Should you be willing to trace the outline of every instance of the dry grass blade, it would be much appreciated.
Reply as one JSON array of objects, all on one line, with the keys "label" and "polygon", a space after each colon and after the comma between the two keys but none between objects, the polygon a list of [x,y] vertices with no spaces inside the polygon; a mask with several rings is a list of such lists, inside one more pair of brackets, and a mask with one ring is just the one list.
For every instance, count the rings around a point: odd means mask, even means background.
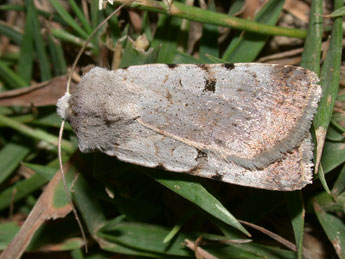
[{"label": "dry grass blade", "polygon": [[[48,185],[40,197],[19,231],[15,237],[9,245],[3,252],[0,257],[1,259],[5,259],[9,258],[13,259],[20,258],[23,253],[30,242],[33,236],[39,227],[47,220],[52,219],[63,218],[72,211],[72,207],[70,203],[63,207],[59,208],[53,207],[53,197],[57,186],[61,180],[61,175],[59,171],[58,171]],[[67,172],[70,164],[65,164],[65,169]]]},{"label": "dry grass blade", "polygon": [[[51,80],[40,83],[29,87],[17,89],[0,93],[0,106],[34,106],[38,107],[40,106],[55,105],[57,101],[64,93],[67,80],[67,76],[59,76],[61,77],[56,77]],[[44,98],[41,97],[44,96]]]},{"label": "dry grass blade", "polygon": [[212,255],[211,254],[200,247],[198,245],[200,238],[198,238],[196,242],[194,242],[190,240],[186,239],[185,241],[186,247],[187,247],[193,251],[194,251],[196,259],[216,259],[218,258]]}]

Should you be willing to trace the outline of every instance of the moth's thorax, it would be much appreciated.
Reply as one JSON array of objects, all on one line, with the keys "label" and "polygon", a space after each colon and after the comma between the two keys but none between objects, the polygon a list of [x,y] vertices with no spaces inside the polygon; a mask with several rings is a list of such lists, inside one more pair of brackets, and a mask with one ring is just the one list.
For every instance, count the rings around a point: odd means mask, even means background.
[{"label": "moth's thorax", "polygon": [[68,119],[78,138],[81,151],[86,152],[98,149],[103,150],[114,147],[119,144],[118,142],[128,137],[128,128],[130,124],[134,123],[138,116],[138,107],[132,100],[137,98],[136,93],[127,88],[122,82],[114,80],[114,78],[109,78],[108,73],[103,69],[96,68],[84,76],[82,80],[72,92],[72,95],[69,101],[69,112]]}]

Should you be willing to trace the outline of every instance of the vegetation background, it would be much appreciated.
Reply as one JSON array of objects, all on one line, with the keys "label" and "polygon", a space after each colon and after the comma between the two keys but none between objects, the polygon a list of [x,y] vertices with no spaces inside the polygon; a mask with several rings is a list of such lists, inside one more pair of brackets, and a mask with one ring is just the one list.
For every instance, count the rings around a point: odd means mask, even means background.
[{"label": "vegetation background", "polygon": [[[345,258],[345,232],[344,217],[345,199],[344,96],[338,86],[345,84],[341,77],[343,0],[328,1],[270,0],[263,4],[259,1],[174,1],[170,7],[168,3],[149,0],[134,1],[109,20],[88,44],[73,75],[73,81],[78,83],[81,74],[89,69],[89,65],[97,65],[113,69],[137,64],[156,63],[178,64],[183,63],[263,62],[299,65],[319,73],[324,94],[311,130],[317,143],[316,163],[320,162],[319,172],[312,183],[301,191],[291,192],[275,192],[242,187],[195,177],[125,164],[99,153],[84,155],[77,151],[76,139],[68,124],[65,129],[62,147],[68,186],[72,185],[72,195],[86,232],[89,253],[84,252],[84,242],[61,182],[57,154],[57,137],[61,121],[56,114],[55,103],[65,90],[66,77],[78,52],[92,32],[116,7],[109,4],[100,12],[98,0],[39,1],[29,0],[12,0],[0,4],[0,131],[0,249],[4,251],[1,258],[17,258],[27,251],[23,258],[39,257],[74,258],[122,258],[139,257],[162,258],[188,257],[213,258]],[[326,14],[336,11],[327,17],[322,16],[324,8]],[[113,1],[116,6],[125,1]]]}]

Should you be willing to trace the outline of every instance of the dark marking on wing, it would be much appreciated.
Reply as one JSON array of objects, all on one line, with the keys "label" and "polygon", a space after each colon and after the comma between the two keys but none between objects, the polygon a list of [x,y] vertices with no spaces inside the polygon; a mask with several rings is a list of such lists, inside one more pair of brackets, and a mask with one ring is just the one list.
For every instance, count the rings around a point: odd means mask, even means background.
[{"label": "dark marking on wing", "polygon": [[223,175],[218,174],[220,173],[215,173],[217,174],[211,176],[211,177],[213,180],[222,181],[223,177]]},{"label": "dark marking on wing", "polygon": [[175,64],[167,64],[168,68],[173,69],[177,67],[179,65]]},{"label": "dark marking on wing", "polygon": [[204,64],[198,64],[197,66],[208,73],[209,73],[209,69],[208,65]]},{"label": "dark marking on wing", "polygon": [[216,88],[215,85],[216,87],[216,79],[206,79],[205,82],[205,86],[203,92],[209,91],[211,92],[215,92]]},{"label": "dark marking on wing", "polygon": [[224,68],[231,70],[235,68],[235,65],[232,63],[226,63],[222,65],[224,66]]},{"label": "dark marking on wing", "polygon": [[197,158],[198,159],[202,158],[206,158],[207,157],[207,153],[204,152],[200,150],[197,150],[198,153]]},{"label": "dark marking on wing", "polygon": [[165,170],[166,171],[167,170],[163,163],[158,163],[158,165],[154,168],[160,170]]}]

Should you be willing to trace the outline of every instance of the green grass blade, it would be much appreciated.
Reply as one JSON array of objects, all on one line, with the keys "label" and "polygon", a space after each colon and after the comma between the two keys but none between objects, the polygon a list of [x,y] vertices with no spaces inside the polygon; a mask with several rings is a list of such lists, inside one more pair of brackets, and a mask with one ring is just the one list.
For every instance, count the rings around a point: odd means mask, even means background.
[{"label": "green grass blade", "polygon": [[40,175],[36,174],[27,179],[16,182],[14,185],[8,188],[1,192],[0,193],[0,210],[2,210],[8,207],[11,203],[16,202],[26,197],[31,193],[37,190],[48,182],[48,180]]},{"label": "green grass blade", "polygon": [[18,45],[20,45],[22,40],[22,34],[11,27],[10,28],[7,24],[1,23],[0,24],[0,34],[5,36],[9,38],[11,40]]},{"label": "green grass blade", "polygon": [[174,50],[177,48],[177,43],[176,38],[178,38],[179,33],[181,24],[181,20],[175,17],[169,16],[165,16],[161,15],[159,19],[156,34],[155,32],[155,37],[152,43],[153,48],[161,47],[159,55],[156,63],[164,63],[169,64],[173,63],[174,58],[175,54]]},{"label": "green grass blade", "polygon": [[45,45],[43,39],[41,35],[41,30],[36,9],[33,0],[25,0],[25,2],[27,6],[28,13],[32,13],[31,20],[31,24],[33,32],[33,36],[35,45],[35,49],[37,54],[38,64],[39,62],[41,80],[43,81],[47,81],[51,78],[50,65],[47,54],[45,49]]},{"label": "green grass blade", "polygon": [[344,16],[345,14],[345,7],[342,7],[338,9],[333,12],[329,15],[326,16],[328,17],[335,18],[340,16]]},{"label": "green grass blade", "polygon": [[33,38],[32,21],[33,17],[32,8],[27,8],[26,17],[26,22],[22,42],[21,41],[20,54],[18,68],[18,72],[20,76],[24,79],[28,86],[32,78],[33,65],[34,57],[34,43]]},{"label": "green grass blade", "polygon": [[12,142],[10,142],[3,147],[0,152],[0,184],[15,170],[20,163],[28,154],[30,150],[27,146],[22,145]]},{"label": "green grass blade", "polygon": [[63,49],[60,42],[52,37],[51,35],[48,35],[48,42],[50,54],[53,66],[54,74],[56,76],[63,75],[67,73],[67,66],[64,55],[63,50]]},{"label": "green grass blade", "polygon": [[[219,56],[218,47],[218,26],[217,26],[210,24],[204,24],[203,26],[202,37],[200,41],[199,55],[201,60],[206,63],[207,62],[209,62],[209,59],[204,55],[207,54],[217,57]],[[216,7],[214,1],[210,1],[208,6],[208,10],[216,12]]]},{"label": "green grass blade", "polygon": [[[261,34],[272,35],[277,35],[291,37],[303,38],[307,35],[305,30],[286,28],[262,24],[244,19],[242,19],[235,17],[231,17],[225,14],[213,12],[192,6],[190,6],[177,2],[173,2],[171,10],[171,16],[183,18],[193,21],[221,26],[234,28],[239,30],[243,30],[257,33]],[[167,10],[164,3],[152,0],[140,1],[136,1],[129,3],[125,0],[118,0],[113,2],[122,3],[126,3],[130,6],[135,8],[167,14]]]},{"label": "green grass blade", "polygon": [[[323,92],[317,111],[317,113],[314,118],[314,122],[315,134],[317,143],[316,150],[317,154],[316,156],[315,169],[317,173],[317,171],[321,158],[322,151],[324,144],[327,131],[332,115],[335,102],[339,87],[340,75],[341,60],[342,46],[342,18],[335,18],[332,30],[331,39],[327,55],[324,62],[321,73],[320,78],[320,84],[322,87]],[[343,6],[343,1],[339,0],[335,0],[335,10]],[[326,185],[325,181],[323,184]]]},{"label": "green grass blade", "polygon": [[73,11],[76,15],[80,21],[87,33],[87,34],[91,34],[92,32],[92,28],[88,21],[87,20],[85,16],[78,6],[74,0],[68,0],[69,3]]},{"label": "green grass blade", "polygon": [[0,78],[1,78],[7,83],[9,87],[14,88],[18,88],[27,86],[27,84],[24,79],[23,79],[16,73],[9,68],[5,63],[0,60]]},{"label": "green grass blade", "polygon": [[327,173],[334,169],[338,166],[345,162],[345,151],[344,147],[343,142],[326,141],[325,146],[324,144],[323,154],[322,156],[321,163],[323,167],[324,173]]},{"label": "green grass blade", "polygon": [[173,59],[173,64],[203,64],[203,62],[201,60],[194,57],[186,53],[180,52],[181,51],[176,51],[175,54],[174,61]]},{"label": "green grass blade", "polygon": [[[42,130],[38,129],[34,129],[26,125],[9,118],[2,115],[0,115],[0,123],[2,123],[24,134],[34,138],[37,139],[45,141],[54,145],[57,146],[58,140],[58,138],[54,135],[52,135]],[[75,149],[75,148],[72,143],[66,140],[62,140],[62,149],[66,151],[66,152],[73,153]]]},{"label": "green grass blade", "polygon": [[336,180],[332,189],[332,194],[336,196],[340,195],[345,189],[345,166],[344,164]]},{"label": "green grass blade", "polygon": [[[54,37],[63,41],[69,42],[74,44],[78,46],[84,46],[85,42],[84,40],[62,29],[57,29],[53,28],[50,32]],[[93,47],[92,44],[88,43],[87,47]]]},{"label": "green grass blade", "polygon": [[320,70],[320,63],[321,51],[322,41],[323,27],[322,20],[323,20],[321,15],[323,6],[322,5],[323,0],[313,0],[312,3],[310,12],[308,32],[306,37],[304,46],[304,50],[302,54],[302,60],[300,66],[315,72],[315,73],[319,74]]},{"label": "green grass blade", "polygon": [[[321,54],[322,34],[323,30],[322,25],[322,17],[317,14],[322,14],[322,0],[313,0],[312,2],[309,20],[309,25],[302,55],[302,60],[300,65],[305,68],[312,70],[318,74],[320,70],[320,58]],[[297,250],[297,254],[298,258],[302,258],[303,254],[304,225],[305,217],[305,211],[303,201],[302,193],[298,191],[286,194],[288,208],[294,232]]]},{"label": "green grass blade", "polygon": [[120,66],[120,68],[127,67],[131,65],[140,65],[145,64],[156,63],[157,61],[160,49],[159,47],[155,49],[152,49],[146,52],[143,52],[138,50],[134,48],[132,42],[129,40],[127,40],[125,49],[124,50],[121,61]]},{"label": "green grass blade", "polygon": [[232,16],[233,16],[240,12],[245,6],[244,7],[245,3],[245,0],[237,0],[233,1],[231,6],[228,12],[229,15]]},{"label": "green grass blade", "polygon": [[204,188],[201,184],[191,177],[187,175],[178,175],[180,174],[166,172],[164,175],[159,172],[151,172],[147,175],[177,194],[190,201],[197,206],[211,215],[225,223],[235,228],[245,234],[249,236],[251,235],[248,232],[237,220],[215,197]]},{"label": "green grass blade", "polygon": [[[81,175],[79,175],[77,180],[73,188],[74,192],[73,193],[73,198],[82,217],[89,231],[94,238],[97,239],[96,235],[99,230],[106,222],[106,217],[100,204],[96,196],[97,196],[93,189]],[[73,180],[74,178],[70,179]]]},{"label": "green grass blade", "polygon": [[[54,13],[54,14],[44,11],[40,9],[37,9],[38,14],[48,20],[50,20],[54,21],[58,23],[62,26],[67,26],[67,25],[64,20],[61,19],[58,15]],[[7,4],[3,5],[0,5],[0,10],[5,11],[17,11],[21,12],[26,11],[26,5],[12,4],[5,5]]]},{"label": "green grass blade", "polygon": [[[239,36],[234,38],[224,53],[222,59],[232,63],[241,62],[250,62],[254,61],[266,43],[268,36],[256,33],[250,32],[246,32],[244,35],[240,34]],[[256,16],[254,20],[263,24],[272,25],[276,24],[280,16],[283,7],[284,1],[282,0],[269,0],[265,5],[259,12]]]},{"label": "green grass blade", "polygon": [[326,212],[319,206],[317,202],[314,202],[314,210],[320,223],[328,238],[332,244],[338,256],[343,259],[345,258],[345,226],[344,222],[340,219]]},{"label": "green grass blade", "polygon": [[289,213],[294,232],[295,241],[297,249],[297,257],[298,259],[302,259],[303,257],[303,245],[304,229],[305,211],[303,201],[303,197],[301,191],[296,191],[292,192],[289,192],[285,193],[285,197],[287,202],[288,208]]},{"label": "green grass blade", "polygon": [[[224,236],[205,233],[185,233],[181,232],[172,240],[168,243],[163,244],[162,241],[169,232],[168,228],[155,225],[141,223],[121,222],[117,224],[111,224],[111,222],[104,226],[98,234],[103,238],[114,243],[114,247],[109,247],[109,251],[146,256],[153,258],[171,258],[168,256],[183,257],[191,257],[195,256],[192,252],[181,245],[184,243],[185,239],[194,240],[201,236],[206,239],[217,241],[222,240],[226,240]],[[293,252],[261,245],[253,244],[235,244],[223,245],[219,244],[217,245],[206,245],[202,248],[218,258],[271,258],[281,259],[296,258]],[[122,249],[121,251],[117,250],[119,246],[122,248],[127,248],[127,251]]]},{"label": "green grass blade", "polygon": [[83,30],[79,25],[79,24],[75,22],[71,15],[66,11],[59,1],[55,0],[49,0],[49,1],[60,16],[76,33],[83,38],[86,39],[88,38],[88,33]]}]

